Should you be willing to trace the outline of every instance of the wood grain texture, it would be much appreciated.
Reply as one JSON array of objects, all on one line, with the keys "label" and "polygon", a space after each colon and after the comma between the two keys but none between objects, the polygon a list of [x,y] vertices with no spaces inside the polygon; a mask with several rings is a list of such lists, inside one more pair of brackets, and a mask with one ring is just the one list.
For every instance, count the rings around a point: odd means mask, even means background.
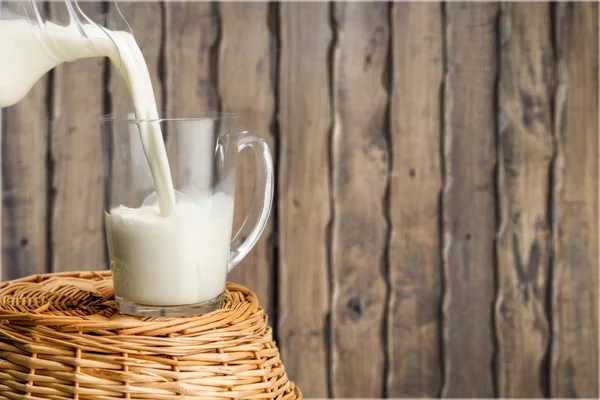
[{"label": "wood grain texture", "polygon": [[[105,257],[105,240],[103,222],[104,196],[101,147],[97,131],[97,120],[104,112],[104,78],[103,74],[105,58],[94,58],[62,64],[54,70],[54,82],[51,141],[51,161],[53,166],[51,195],[53,199],[51,213],[52,271],[89,270],[100,270],[106,268]],[[52,3],[50,7],[54,17],[68,19],[68,14],[64,5]],[[87,15],[98,15],[102,13],[101,3],[86,4]]]},{"label": "wood grain texture", "polygon": [[443,220],[444,243],[443,260],[446,286],[443,309],[444,319],[445,376],[443,397],[494,397],[492,369],[494,342],[492,324],[494,296],[494,286],[495,188],[494,169],[496,165],[495,132],[495,94],[497,62],[496,37],[497,3],[447,3],[446,8],[446,69],[444,99],[444,169]]},{"label": "wood grain texture", "polygon": [[216,16],[212,4],[201,2],[167,2],[165,6],[166,10],[166,45],[165,54],[167,115],[171,117],[176,116],[201,116],[210,111],[218,111],[218,101],[215,83],[211,74],[211,51],[218,39]]},{"label": "wood grain texture", "polygon": [[[215,76],[216,60],[213,56],[213,47],[218,43],[218,25],[217,16],[213,5],[206,2],[166,2],[166,44],[165,48],[166,112],[166,117],[202,117],[213,111],[219,111],[219,103],[217,94]],[[177,149],[186,147],[186,143],[180,143],[176,134],[169,135],[169,126],[167,126],[167,150],[173,176],[174,184],[178,187],[180,169],[188,168],[185,157],[179,158]],[[193,135],[187,135],[183,140],[194,140]],[[190,148],[194,147],[194,143],[189,143]]]},{"label": "wood grain texture", "polygon": [[550,231],[548,217],[549,176],[554,149],[552,129],[553,58],[550,21],[550,5],[542,3],[503,3],[501,8],[500,27],[501,45],[500,52],[498,184],[500,224],[497,242],[498,276],[498,288],[495,319],[498,345],[497,365],[499,396],[504,397],[546,397],[547,380],[545,364],[549,341],[550,329],[545,307],[550,269]]},{"label": "wood grain texture", "polygon": [[333,133],[332,156],[333,210],[331,251],[332,257],[332,383],[333,397],[359,397],[376,398],[383,397],[384,367],[385,350],[383,340],[387,285],[385,275],[387,228],[385,198],[388,181],[389,147],[386,132],[387,93],[383,84],[386,68],[389,36],[388,15],[389,6],[385,3],[335,3],[334,18],[338,41],[335,45],[333,63],[333,96],[335,123]]},{"label": "wood grain texture", "polygon": [[598,375],[598,203],[598,3],[561,3],[556,6],[556,40],[558,56],[558,85],[555,101],[555,132],[557,143],[557,156],[555,168],[554,205],[554,266],[552,296],[553,327],[551,375],[551,396],[560,398],[581,397],[596,398],[599,390]]},{"label": "wood grain texture", "polygon": [[[129,25],[146,62],[160,116],[163,115],[164,102],[163,95],[163,80],[161,74],[161,68],[163,47],[164,23],[163,7],[160,2],[120,2],[117,9],[114,4],[110,4],[110,15],[115,21],[119,10]],[[112,137],[115,149],[120,149],[131,157],[114,157],[110,181],[109,198],[110,206],[126,205],[132,207],[138,207],[149,193],[153,191],[154,187],[149,168],[139,168],[139,165],[147,166],[138,135],[131,136],[126,125],[122,124],[117,127],[117,134]],[[124,79],[112,65],[109,72],[109,79],[110,113],[121,116],[134,112],[133,100]],[[139,162],[136,158],[143,158]]]},{"label": "wood grain texture", "polygon": [[[262,2],[232,3],[224,2],[219,5],[220,12],[221,32],[218,79],[219,96],[221,100],[221,107],[224,112],[235,114],[239,117],[240,123],[237,129],[246,130],[265,139],[271,150],[275,150],[271,126],[274,116],[274,92],[272,86],[271,55],[271,37],[268,24],[269,3]],[[272,225],[270,221],[258,242],[237,268],[228,276],[229,280],[242,284],[250,288],[257,294],[263,308],[267,311],[272,322],[274,317],[273,281],[274,275]],[[235,196],[235,211],[234,230],[240,226],[248,212],[253,199],[255,172],[253,155],[250,151],[241,153],[237,162],[237,182]]]},{"label": "wood grain texture", "polygon": [[3,110],[2,123],[2,195],[3,201],[2,240],[3,280],[10,280],[33,274],[42,273],[46,271],[47,239],[46,225],[47,219],[47,178],[46,163],[48,140],[48,115],[46,103],[48,84],[47,77],[43,77],[20,102]]},{"label": "wood grain texture", "polygon": [[329,3],[282,3],[280,7],[281,22],[280,97],[279,221],[280,225],[279,328],[281,353],[288,373],[303,390],[305,397],[328,397],[328,361],[327,351],[329,298],[327,234],[330,217],[329,169],[328,164],[329,132],[332,124],[329,88],[328,54],[332,36],[329,20]]},{"label": "wood grain texture", "polygon": [[442,187],[441,152],[441,95],[443,75],[443,24],[441,3],[394,3],[392,18],[392,83],[391,122],[393,161],[390,192],[390,215],[392,228],[389,249],[390,267],[390,301],[388,325],[389,366],[388,395],[392,397],[436,397],[440,394],[442,378],[440,338],[441,326],[441,298],[442,294],[440,240],[440,198]]}]

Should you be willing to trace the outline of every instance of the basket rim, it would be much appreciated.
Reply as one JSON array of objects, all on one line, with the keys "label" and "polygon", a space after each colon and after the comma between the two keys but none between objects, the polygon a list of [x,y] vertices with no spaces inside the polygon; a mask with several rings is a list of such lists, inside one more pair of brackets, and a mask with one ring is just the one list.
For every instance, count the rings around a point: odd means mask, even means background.
[{"label": "basket rim", "polygon": [[[237,302],[235,307],[224,307],[210,313],[195,316],[181,317],[146,317],[123,314],[117,311],[112,286],[112,275],[110,270],[105,271],[79,271],[37,274],[7,281],[0,283],[0,323],[5,321],[13,324],[67,326],[74,326],[83,331],[99,329],[100,325],[104,330],[120,330],[125,333],[132,334],[138,329],[145,331],[150,328],[154,331],[184,325],[195,326],[208,325],[212,322],[223,321],[231,312],[240,307],[255,309],[259,308],[258,298],[252,291],[243,285],[227,282],[225,298],[234,294],[239,298],[243,298],[243,302]],[[8,309],[8,301],[12,295],[5,295],[8,290],[32,283],[39,283],[64,280],[67,285],[70,278],[85,280],[98,284],[104,292],[106,306],[115,309],[108,318],[98,314],[86,315],[78,315],[62,314],[59,309],[51,313],[47,313],[49,304],[38,305],[35,309],[31,308],[25,311]]]}]

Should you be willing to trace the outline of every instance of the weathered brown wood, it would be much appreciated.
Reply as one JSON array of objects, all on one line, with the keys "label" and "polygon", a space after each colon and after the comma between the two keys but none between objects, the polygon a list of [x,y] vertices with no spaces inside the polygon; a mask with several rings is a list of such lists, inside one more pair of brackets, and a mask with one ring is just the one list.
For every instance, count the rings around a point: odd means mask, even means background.
[{"label": "weathered brown wood", "polygon": [[[93,58],[60,65],[54,71],[54,82],[51,141],[52,185],[51,219],[52,271],[87,270],[100,270],[106,268],[104,255],[105,245],[103,221],[104,193],[102,175],[102,153],[97,131],[97,121],[104,111],[104,78],[103,74],[105,58]],[[65,20],[69,17],[63,4],[51,3],[52,16]],[[100,15],[103,11],[100,3],[86,5],[87,15]]]},{"label": "weathered brown wood", "polygon": [[390,109],[393,161],[390,192],[390,210],[391,232],[389,251],[390,265],[390,301],[388,321],[388,346],[389,362],[388,397],[436,397],[440,394],[442,379],[440,336],[441,328],[441,300],[442,292],[441,275],[439,198],[442,190],[441,148],[441,94],[443,74],[443,31],[442,4],[394,3],[392,21],[392,100]]},{"label": "weathered brown wood", "polygon": [[47,219],[47,182],[46,161],[48,141],[47,76],[37,82],[23,100],[12,106],[2,110],[2,196],[3,200],[2,239],[2,280],[9,280],[33,274],[42,273],[46,271],[47,235],[46,227]]},{"label": "weathered brown wood", "polygon": [[[271,130],[274,108],[274,95],[271,79],[271,61],[270,46],[271,40],[268,23],[269,3],[262,2],[232,3],[224,2],[219,5],[220,9],[221,35],[218,80],[219,95],[223,112],[236,114],[241,122],[237,129],[246,130],[265,139],[274,153],[274,140]],[[274,273],[273,269],[272,226],[270,222],[256,245],[237,268],[228,276],[229,280],[246,285],[257,294],[262,306],[272,317],[274,312],[273,285]],[[236,172],[237,176],[234,229],[240,226],[248,212],[253,197],[254,181],[254,160],[252,152],[243,152],[238,159]]]},{"label": "weathered brown wood", "polygon": [[555,248],[552,296],[553,326],[551,377],[551,396],[560,398],[571,397],[596,398],[599,390],[598,375],[598,154],[598,3],[558,3],[556,17],[556,40],[558,56],[558,84],[555,101],[555,133],[557,144],[557,156],[555,166],[553,243]]},{"label": "weathered brown wood", "polygon": [[545,397],[547,381],[545,363],[550,331],[545,306],[550,268],[550,236],[548,216],[549,175],[554,148],[551,111],[553,86],[553,56],[550,23],[550,5],[542,3],[503,3],[501,8],[500,29],[499,141],[498,177],[499,211],[500,219],[497,246],[498,272],[498,288],[495,319],[498,345],[497,359],[498,387],[500,397]]},{"label": "weathered brown wood", "polygon": [[327,343],[329,332],[327,321],[329,308],[328,259],[328,225],[330,218],[329,170],[328,165],[329,132],[331,125],[328,54],[332,35],[329,23],[329,3],[287,3],[280,4],[281,52],[279,82],[280,105],[279,221],[280,225],[279,328],[281,351],[288,372],[303,390],[305,397],[328,397],[328,368]]},{"label": "weathered brown wood", "polygon": [[495,135],[495,94],[497,62],[496,35],[497,3],[447,3],[446,8],[446,69],[444,99],[444,163],[443,226],[444,242],[443,261],[446,285],[443,305],[444,325],[445,373],[443,395],[449,397],[494,397],[492,369],[494,349],[494,336],[492,324],[494,297],[494,242],[496,226],[494,191],[495,187],[494,170],[496,162]]},{"label": "weathered brown wood", "polygon": [[218,105],[217,93],[211,70],[211,51],[218,38],[216,16],[212,5],[204,2],[166,2],[166,51],[165,55],[167,116],[201,116],[210,111],[217,111]]},{"label": "weathered brown wood", "polygon": [[338,40],[335,45],[333,63],[333,97],[335,121],[332,147],[333,209],[331,250],[332,258],[332,386],[333,397],[361,397],[376,398],[383,397],[385,347],[382,341],[386,303],[385,251],[387,236],[387,225],[384,199],[388,182],[388,160],[389,150],[386,132],[387,93],[383,85],[386,68],[389,36],[388,17],[388,4],[382,2],[366,3],[335,3],[334,17]]},{"label": "weathered brown wood", "polygon": [[[213,55],[213,46],[218,42],[217,19],[213,4],[205,2],[166,2],[166,46],[165,50],[166,110],[166,117],[204,117],[211,111],[218,111],[218,101],[215,78],[216,59]],[[167,125],[167,149],[174,182],[177,189],[179,172],[178,151],[178,141],[175,135],[170,136]],[[194,140],[191,136],[184,140]]]},{"label": "weathered brown wood", "polygon": [[[120,2],[117,10],[114,4],[110,4],[110,17],[115,19],[120,11],[129,25],[137,43],[141,50],[147,65],[160,116],[162,116],[163,104],[163,82],[160,72],[162,60],[164,25],[163,7],[160,2]],[[123,165],[124,159],[116,156],[113,165],[113,170],[109,195],[110,206],[124,204],[131,207],[138,207],[149,193],[153,191],[154,185],[148,169],[144,170],[139,167],[132,169],[132,165]],[[109,72],[110,113],[121,116],[134,112],[134,108],[132,98],[124,79],[112,65]],[[117,134],[113,138],[116,147],[143,157],[141,150],[141,141],[136,137],[131,137],[128,133],[127,128],[121,125]],[[139,145],[139,149],[130,147]],[[146,165],[144,160],[141,165]]]}]

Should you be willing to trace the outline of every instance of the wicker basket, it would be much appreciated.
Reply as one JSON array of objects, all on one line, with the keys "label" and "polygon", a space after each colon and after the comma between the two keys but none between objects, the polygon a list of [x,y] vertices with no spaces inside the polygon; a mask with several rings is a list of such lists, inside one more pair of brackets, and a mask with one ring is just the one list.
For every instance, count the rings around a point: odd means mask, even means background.
[{"label": "wicker basket", "polygon": [[208,315],[186,318],[143,318],[118,314],[113,297],[112,279],[109,272],[81,272],[33,276],[0,284],[0,399],[177,399],[241,398],[290,399],[301,398],[301,392],[287,377],[264,312],[259,306],[256,296],[244,286],[229,284],[222,308]]}]

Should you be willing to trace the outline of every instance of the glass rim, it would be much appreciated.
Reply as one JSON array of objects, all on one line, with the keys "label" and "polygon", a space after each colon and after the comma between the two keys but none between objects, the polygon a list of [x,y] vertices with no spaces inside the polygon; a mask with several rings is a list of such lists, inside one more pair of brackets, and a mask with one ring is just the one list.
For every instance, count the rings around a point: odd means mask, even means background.
[{"label": "glass rim", "polygon": [[174,117],[150,119],[137,119],[133,113],[125,114],[108,114],[101,116],[98,120],[99,123],[116,122],[127,122],[131,123],[152,122],[185,121],[203,121],[208,119],[217,120],[225,120],[236,119],[240,118],[236,114],[224,112],[206,112],[204,115],[192,117]]}]

